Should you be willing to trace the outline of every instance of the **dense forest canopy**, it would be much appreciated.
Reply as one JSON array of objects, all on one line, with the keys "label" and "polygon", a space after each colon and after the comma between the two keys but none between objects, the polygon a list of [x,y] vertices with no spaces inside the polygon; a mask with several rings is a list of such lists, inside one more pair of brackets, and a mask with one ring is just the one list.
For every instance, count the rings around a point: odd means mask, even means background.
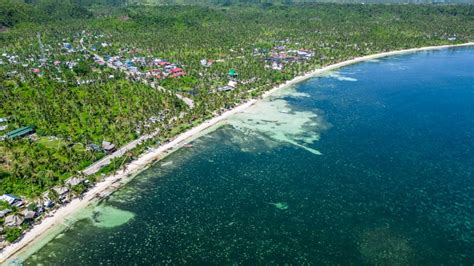
[{"label": "dense forest canopy", "polygon": [[20,22],[42,22],[59,20],[91,18],[93,9],[101,6],[106,7],[121,7],[147,5],[206,5],[213,6],[246,5],[260,5],[266,7],[274,5],[296,5],[316,3],[338,3],[351,4],[358,3],[377,4],[381,3],[390,4],[410,3],[423,4],[474,4],[474,0],[2,0],[0,3],[0,27],[10,27]]},{"label": "dense forest canopy", "polygon": [[77,18],[91,18],[93,14],[83,6],[71,0],[36,0],[30,3],[19,0],[2,0],[0,3],[0,26],[6,27],[10,27],[20,22],[27,22],[40,23],[50,21],[67,20]]}]

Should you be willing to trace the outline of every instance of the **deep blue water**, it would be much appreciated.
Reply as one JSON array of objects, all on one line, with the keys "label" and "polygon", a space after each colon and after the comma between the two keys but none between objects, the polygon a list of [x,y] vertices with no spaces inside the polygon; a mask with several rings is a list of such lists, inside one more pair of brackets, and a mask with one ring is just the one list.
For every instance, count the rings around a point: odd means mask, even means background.
[{"label": "deep blue water", "polygon": [[135,264],[229,264],[233,263],[250,264],[284,263],[301,264],[436,264],[472,265],[474,261],[474,48],[461,48],[391,57],[375,62],[366,62],[341,69],[338,76],[314,78],[297,86],[297,92],[308,93],[310,97],[285,97],[293,111],[311,111],[323,118],[330,126],[321,132],[321,139],[310,146],[324,153],[320,157],[293,145],[268,145],[263,138],[254,138],[228,125],[195,141],[193,148],[180,150],[166,159],[170,166],[160,163],[144,172],[103,204],[134,213],[135,217],[122,225],[109,228],[98,227],[89,219],[81,221],[59,238],[51,242],[28,260],[27,264],[95,265],[100,263],[112,265]]}]

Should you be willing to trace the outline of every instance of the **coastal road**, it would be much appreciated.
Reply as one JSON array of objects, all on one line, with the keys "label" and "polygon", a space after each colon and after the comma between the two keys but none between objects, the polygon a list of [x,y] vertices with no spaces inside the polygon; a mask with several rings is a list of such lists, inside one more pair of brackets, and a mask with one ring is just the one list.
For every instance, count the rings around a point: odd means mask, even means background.
[{"label": "coastal road", "polygon": [[[92,175],[98,172],[102,168],[110,164],[113,159],[121,157],[129,151],[133,149],[143,142],[154,137],[158,135],[160,131],[158,130],[150,134],[144,135],[139,138],[135,140],[130,142],[116,151],[111,154],[106,156],[100,160],[91,165],[82,171],[85,175]],[[83,38],[80,38],[80,45],[84,50],[100,60],[104,61],[107,66],[115,70],[123,71],[127,76],[134,76],[127,69],[114,66],[113,64],[107,61],[102,57],[86,48],[83,42]],[[160,91],[170,92],[161,86],[159,86],[152,82],[151,83],[144,79],[139,76],[139,80],[143,83],[151,87]],[[180,99],[185,103],[191,108],[195,107],[194,106],[194,102],[190,99],[180,94],[175,93],[175,96]]]},{"label": "coastal road", "polygon": [[113,159],[121,157],[126,153],[145,141],[154,137],[158,135],[160,131],[158,130],[150,134],[144,135],[139,138],[135,140],[130,142],[113,153],[106,156],[100,160],[91,165],[82,171],[85,175],[92,175],[96,173],[102,168],[105,166],[109,165]]}]

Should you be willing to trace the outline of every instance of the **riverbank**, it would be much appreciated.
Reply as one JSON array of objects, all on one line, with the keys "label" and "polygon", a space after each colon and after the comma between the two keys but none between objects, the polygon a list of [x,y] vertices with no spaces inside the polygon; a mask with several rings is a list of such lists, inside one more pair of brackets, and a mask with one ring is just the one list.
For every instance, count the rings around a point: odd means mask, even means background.
[{"label": "riverbank", "polygon": [[[69,204],[57,210],[52,216],[45,219],[38,225],[29,231],[20,241],[9,246],[2,253],[1,261],[3,262],[9,258],[15,256],[34,245],[34,243],[40,241],[55,228],[60,225],[69,217],[74,213],[86,207],[95,201],[98,197],[111,193],[118,188],[128,180],[155,161],[161,159],[186,143],[200,136],[226,120],[229,116],[243,111],[257,102],[257,100],[253,99],[185,132],[169,142],[143,155],[138,159],[128,165],[126,169],[106,178],[95,186],[85,194],[82,200],[76,199]],[[431,47],[427,47],[382,53],[356,58],[322,68],[305,74],[272,89],[263,94],[263,97],[267,97],[276,91],[293,85],[310,78],[338,68],[356,63],[388,56],[427,50],[439,49],[460,46],[474,45],[474,43],[459,45],[451,45]]]}]

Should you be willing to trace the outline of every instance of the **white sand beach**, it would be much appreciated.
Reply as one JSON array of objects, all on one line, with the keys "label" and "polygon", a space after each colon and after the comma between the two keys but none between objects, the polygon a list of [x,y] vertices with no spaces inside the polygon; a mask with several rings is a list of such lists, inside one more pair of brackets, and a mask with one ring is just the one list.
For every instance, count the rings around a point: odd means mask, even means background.
[{"label": "white sand beach", "polygon": [[[141,171],[154,162],[163,158],[170,153],[196,138],[215,128],[231,116],[245,110],[256,103],[258,99],[252,99],[207,121],[185,132],[168,142],[152,150],[145,153],[135,160],[127,165],[125,169],[105,178],[85,193],[82,199],[77,198],[73,200],[68,204],[61,207],[48,217],[44,219],[27,232],[21,239],[5,248],[0,254],[0,262],[4,263],[11,259],[18,257],[21,253],[43,240],[45,236],[54,232],[54,228],[61,225],[76,212],[85,208],[104,196],[109,194],[116,190]],[[267,97],[277,91],[308,79],[342,67],[361,62],[389,56],[422,51],[464,46],[474,46],[474,42],[464,44],[452,45],[434,46],[386,52],[355,58],[318,69],[297,77],[264,93],[261,97]]]}]

